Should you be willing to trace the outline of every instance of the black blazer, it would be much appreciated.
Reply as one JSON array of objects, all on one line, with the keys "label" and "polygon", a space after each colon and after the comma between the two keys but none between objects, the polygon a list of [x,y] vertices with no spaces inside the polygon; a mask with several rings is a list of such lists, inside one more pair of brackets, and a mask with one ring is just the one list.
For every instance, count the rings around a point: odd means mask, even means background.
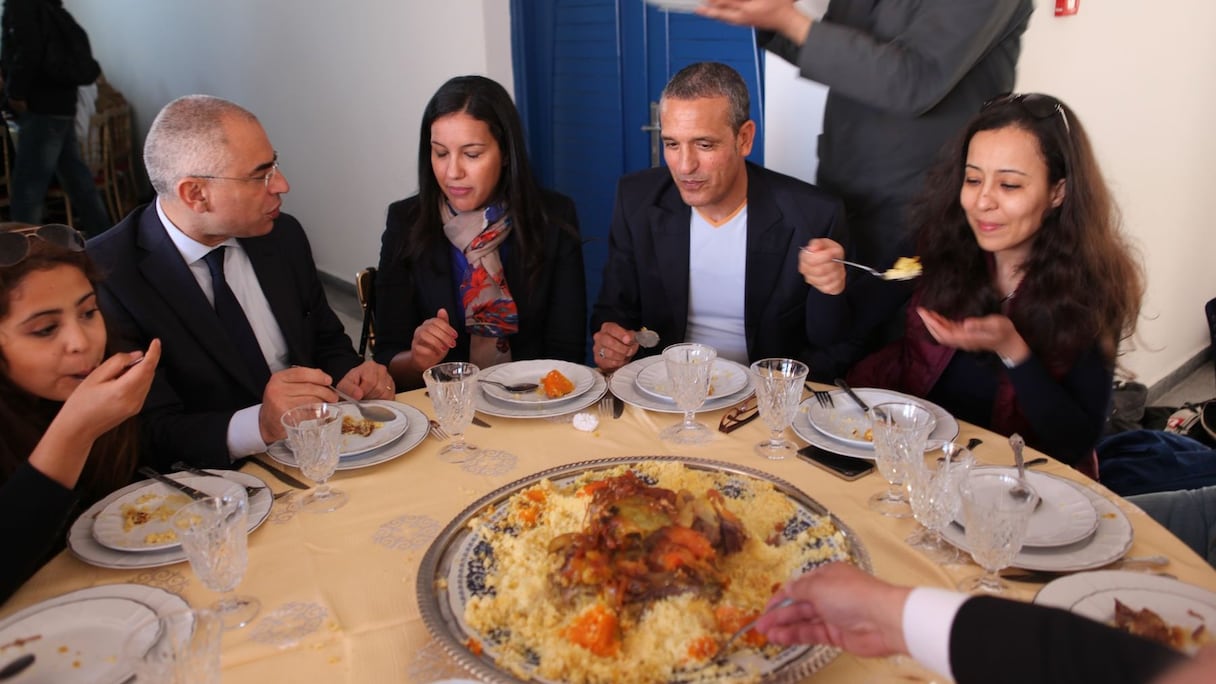
[{"label": "black blazer", "polygon": [[[828,237],[848,247],[848,236],[841,202],[818,188],[788,176],[748,163],[746,274],[737,285],[745,289],[744,322],[749,360],[771,357],[793,357],[809,363],[813,377],[820,366],[819,351],[836,340],[848,324],[846,297],[827,295],[806,284],[797,267],[799,250],[813,238]],[[596,333],[604,322],[615,322],[630,330],[646,327],[659,333],[662,342],[654,349],[640,349],[638,357],[658,353],[664,346],[685,340],[688,314],[691,207],[684,203],[667,168],[655,168],[624,176],[619,182],[609,237],[609,251],[601,290],[592,313],[591,330]]]},{"label": "black blazer", "polygon": [[[514,360],[551,358],[583,363],[586,352],[586,290],[582,251],[575,206],[569,198],[553,192],[541,191],[545,215],[551,219],[543,227],[517,226],[517,230],[544,230],[544,257],[539,279],[533,284],[527,276],[517,248],[507,248],[503,262],[505,276],[519,313],[519,332],[509,338]],[[415,264],[406,265],[402,251],[418,213],[417,195],[389,205],[376,280],[376,360],[387,366],[396,354],[410,349],[415,329],[442,308],[447,310],[450,323],[458,333],[457,345],[445,358],[449,361],[467,361],[469,357],[469,336],[464,329],[464,314],[456,295],[456,281],[451,266],[451,244],[445,239],[439,241]]]},{"label": "black blazer", "polygon": [[962,604],[952,626],[949,651],[951,667],[958,683],[1023,684],[1030,682],[1041,684],[1128,684],[1148,682],[1159,673],[1180,661],[1181,655],[1168,648],[1060,609],[988,597],[976,597]]},{"label": "black blazer", "polygon": [[[98,298],[116,349],[145,349],[153,338],[161,338],[163,355],[141,416],[142,458],[163,469],[178,459],[204,467],[223,467],[230,464],[226,441],[228,423],[235,411],[261,403],[265,387],[253,384],[234,345],[229,341],[210,303],[161,224],[154,203],[136,209],[116,226],[89,241],[88,252],[104,273]],[[291,364],[320,368],[338,381],[361,362],[337,317],[329,307],[312,258],[309,243],[297,219],[281,213],[269,235],[240,239],[288,345]]]}]

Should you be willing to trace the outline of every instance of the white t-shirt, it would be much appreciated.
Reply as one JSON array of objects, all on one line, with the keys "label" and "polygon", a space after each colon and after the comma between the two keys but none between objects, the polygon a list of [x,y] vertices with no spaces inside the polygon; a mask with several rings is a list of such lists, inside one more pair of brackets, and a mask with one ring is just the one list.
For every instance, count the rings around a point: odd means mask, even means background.
[{"label": "white t-shirt", "polygon": [[745,203],[732,215],[717,224],[712,223],[694,209],[690,220],[689,296],[686,341],[706,344],[715,348],[719,357],[747,365],[748,359],[744,320],[744,305],[747,246],[747,208]]}]

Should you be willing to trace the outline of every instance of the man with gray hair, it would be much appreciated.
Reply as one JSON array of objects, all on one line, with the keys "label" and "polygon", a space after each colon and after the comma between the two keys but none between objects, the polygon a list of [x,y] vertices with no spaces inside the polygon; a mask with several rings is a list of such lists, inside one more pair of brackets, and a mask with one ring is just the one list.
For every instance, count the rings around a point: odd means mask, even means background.
[{"label": "man with gray hair", "polygon": [[393,398],[395,385],[382,365],[360,359],[326,300],[304,231],[297,220],[279,210],[290,185],[279,169],[277,155],[256,116],[231,102],[206,95],[189,95],[168,103],[156,117],[145,141],[145,164],[158,197],[88,244],[88,252],[107,276],[99,291],[100,306],[120,344],[144,349],[153,338],[162,340],[164,355],[142,413],[143,453],[162,469],[177,459],[205,467],[226,467],[235,458],[264,451],[269,443],[285,437],[280,418],[287,409],[306,403],[339,401],[332,385],[357,398]]},{"label": "man with gray hair", "polygon": [[598,367],[609,371],[659,349],[640,350],[635,333],[643,326],[658,333],[664,345],[685,341],[709,344],[721,357],[745,364],[765,357],[790,357],[808,362],[813,376],[824,367],[818,352],[833,343],[847,321],[843,267],[830,259],[843,257],[848,238],[840,201],[806,183],[746,162],[755,136],[755,122],[750,121],[748,89],[738,73],[722,63],[696,63],[679,71],[665,87],[660,102],[660,127],[667,169],[655,168],[624,176],[619,182],[609,236],[609,252],[600,293],[592,314],[593,356]]}]

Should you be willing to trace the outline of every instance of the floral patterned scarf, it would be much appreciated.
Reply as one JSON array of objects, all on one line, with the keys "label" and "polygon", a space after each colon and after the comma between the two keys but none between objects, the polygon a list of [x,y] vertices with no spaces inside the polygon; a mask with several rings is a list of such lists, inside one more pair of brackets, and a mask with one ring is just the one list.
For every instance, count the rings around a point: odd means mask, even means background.
[{"label": "floral patterned scarf", "polygon": [[482,369],[512,360],[508,337],[518,331],[518,310],[507,285],[498,247],[510,234],[511,222],[505,206],[499,203],[489,205],[483,211],[456,213],[445,200],[440,203],[446,238],[465,255],[467,265],[460,277],[459,293],[465,314],[465,327],[470,335],[470,361]]}]

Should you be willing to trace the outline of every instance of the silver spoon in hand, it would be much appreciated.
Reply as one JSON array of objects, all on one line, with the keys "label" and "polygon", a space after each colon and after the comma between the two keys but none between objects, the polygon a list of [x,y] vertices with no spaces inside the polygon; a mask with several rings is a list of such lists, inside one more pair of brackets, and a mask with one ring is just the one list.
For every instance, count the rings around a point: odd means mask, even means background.
[{"label": "silver spoon in hand", "polygon": [[506,391],[514,393],[530,392],[536,390],[540,385],[536,383],[524,383],[506,384],[492,380],[482,379],[478,379],[479,382],[496,386],[501,388]]}]

